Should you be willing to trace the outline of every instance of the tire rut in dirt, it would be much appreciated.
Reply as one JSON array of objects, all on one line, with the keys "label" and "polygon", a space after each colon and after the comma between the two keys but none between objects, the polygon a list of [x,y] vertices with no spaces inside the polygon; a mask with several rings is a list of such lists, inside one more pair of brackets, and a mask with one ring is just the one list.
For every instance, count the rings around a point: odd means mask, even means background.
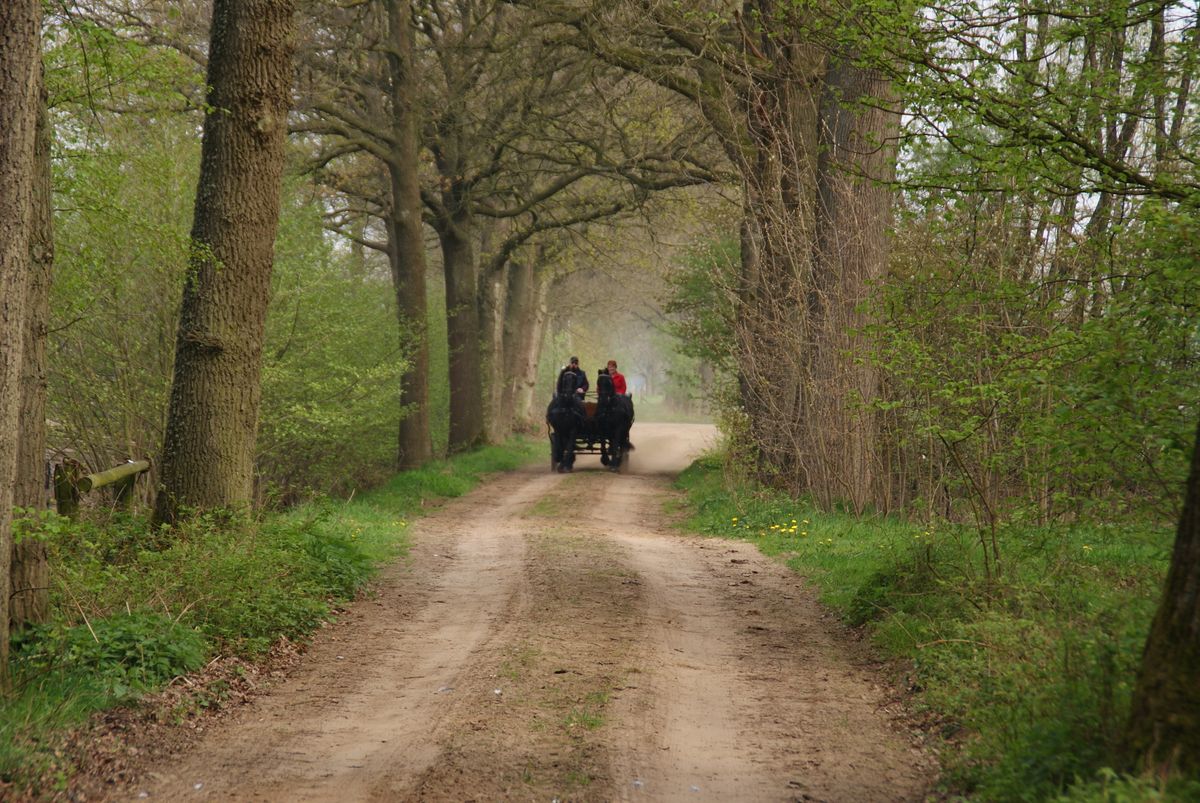
[{"label": "tire rut in dirt", "polygon": [[[673,534],[662,507],[672,492],[665,476],[617,475],[586,464],[574,475],[547,475],[542,467],[500,477],[414,525],[410,558],[384,571],[376,598],[357,602],[340,623],[319,634],[303,665],[284,683],[215,731],[150,790],[157,799],[318,800],[795,800],[878,801],[919,799],[934,768],[890,722],[884,694],[801,580],[745,543]],[[685,443],[686,428],[645,428],[639,446],[643,471],[679,471],[696,438]]]},{"label": "tire rut in dirt", "polygon": [[597,476],[571,475],[535,505],[523,523],[527,541],[523,606],[488,660],[475,664],[479,676],[467,680],[451,720],[461,725],[444,736],[439,762],[430,766],[413,790],[413,799],[428,800],[552,800],[610,800],[614,797],[607,740],[612,702],[637,682],[631,677],[626,659],[640,635],[633,619],[641,593],[623,548],[591,531],[576,502],[577,494],[595,481]]},{"label": "tire rut in dirt", "polygon": [[497,624],[511,620],[520,600],[524,542],[519,532],[510,529],[516,513],[539,498],[553,478],[515,473],[501,478],[475,493],[467,516],[459,502],[414,524],[409,561],[393,564],[381,576],[374,599],[358,602],[348,620],[318,636],[301,669],[239,719],[231,721],[206,738],[150,790],[154,798],[297,800],[403,799],[413,778],[440,756],[434,735],[451,710],[460,680],[478,673],[473,668],[497,634]]},{"label": "tire rut in dirt", "polygon": [[643,669],[641,689],[623,699],[612,715],[618,724],[613,769],[619,799],[900,801],[922,799],[931,773],[928,757],[912,743],[910,736],[887,721],[883,691],[846,648],[846,640],[793,573],[764,557],[749,543],[675,536],[661,530],[661,508],[667,488],[615,477],[606,495],[605,507],[622,510],[629,525],[612,536],[627,548],[644,589],[641,648],[629,660]]}]

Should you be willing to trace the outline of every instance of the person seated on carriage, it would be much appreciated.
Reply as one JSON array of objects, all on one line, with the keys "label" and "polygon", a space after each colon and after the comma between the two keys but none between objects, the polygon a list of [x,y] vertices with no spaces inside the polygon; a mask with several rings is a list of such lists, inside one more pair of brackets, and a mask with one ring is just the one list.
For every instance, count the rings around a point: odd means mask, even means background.
[{"label": "person seated on carriage", "polygon": [[609,359],[607,363],[606,373],[613,379],[614,391],[618,394],[623,395],[627,395],[627,386],[624,376],[617,370],[617,361]]},{"label": "person seated on carriage", "polygon": [[555,394],[547,408],[547,416],[557,406],[569,406],[582,421],[586,417],[586,410],[583,403],[583,397],[589,385],[586,375],[579,366],[578,356],[571,356],[567,365],[561,369],[555,384]]},{"label": "person seated on carriage", "polygon": [[[607,361],[606,372],[612,380],[615,393],[621,397],[628,411],[630,422],[634,421],[634,410],[632,398],[628,393],[625,379],[623,375],[619,372],[617,362],[611,359]],[[633,449],[633,445],[627,439],[624,448]]]},{"label": "person seated on carriage", "polygon": [[561,386],[562,376],[569,371],[575,374],[576,385],[575,391],[580,400],[589,388],[589,382],[585,372],[579,367],[579,360],[577,356],[571,356],[567,365],[560,370],[558,385]]},{"label": "person seated on carriage", "polygon": [[[579,387],[581,372],[572,371],[569,365],[561,369],[555,388],[555,394],[547,408],[547,416],[556,407],[569,407],[581,419],[586,418],[586,412],[583,402],[583,391]],[[586,388],[586,376],[584,382]]]}]

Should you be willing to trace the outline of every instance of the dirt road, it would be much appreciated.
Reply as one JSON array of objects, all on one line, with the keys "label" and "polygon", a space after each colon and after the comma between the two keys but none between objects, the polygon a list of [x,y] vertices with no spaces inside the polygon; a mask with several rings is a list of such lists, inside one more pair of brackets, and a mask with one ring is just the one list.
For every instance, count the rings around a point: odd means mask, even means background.
[{"label": "dirt road", "polygon": [[550,474],[542,467],[497,478],[414,525],[411,557],[384,571],[375,595],[354,605],[340,623],[322,632],[300,666],[270,692],[219,724],[183,755],[143,773],[143,782],[121,792],[124,798],[169,800],[390,801],[594,800],[701,801],[762,800],[919,801],[931,778],[928,760],[891,724],[877,679],[859,664],[799,579],[744,544],[683,536],[670,526],[663,510],[671,476],[714,437],[708,426],[637,424],[630,473],[603,472],[596,457],[580,457],[574,475]]}]

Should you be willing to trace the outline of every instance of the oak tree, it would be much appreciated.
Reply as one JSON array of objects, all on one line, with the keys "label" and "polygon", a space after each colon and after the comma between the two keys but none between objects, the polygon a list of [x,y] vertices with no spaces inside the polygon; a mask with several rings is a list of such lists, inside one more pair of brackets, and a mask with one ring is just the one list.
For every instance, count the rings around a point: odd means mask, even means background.
[{"label": "oak tree", "polygon": [[0,5],[0,49],[5,55],[0,61],[0,690],[8,687],[8,672],[10,591],[10,566],[12,550],[12,510],[16,480],[24,343],[34,218],[36,132],[39,100],[41,2],[34,0],[20,0]]},{"label": "oak tree", "polygon": [[[13,500],[16,507],[31,511],[42,511],[48,504],[48,483],[46,455],[47,363],[46,349],[50,310],[50,293],[54,248],[52,224],[50,132],[44,82],[39,69],[36,138],[34,160],[33,208],[26,304],[27,318],[25,326],[19,419],[17,473]],[[49,570],[46,544],[38,538],[26,538],[14,544],[12,556],[10,621],[14,627],[45,620],[49,613]]]},{"label": "oak tree", "polygon": [[156,521],[173,522],[184,508],[238,507],[252,502],[254,447],[257,433],[263,336],[278,215],[291,82],[291,57],[294,29],[292,0],[218,0],[214,3],[208,61],[208,111],[205,117],[189,267],[178,328],[174,373],[162,458],[161,487],[155,510]]}]

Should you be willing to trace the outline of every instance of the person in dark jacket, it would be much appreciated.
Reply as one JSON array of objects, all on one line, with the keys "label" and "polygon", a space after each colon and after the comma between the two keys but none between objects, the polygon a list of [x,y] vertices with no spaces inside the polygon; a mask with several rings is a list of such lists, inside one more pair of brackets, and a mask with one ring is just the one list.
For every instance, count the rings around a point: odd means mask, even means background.
[{"label": "person in dark jacket", "polygon": [[555,395],[552,399],[547,409],[547,416],[557,407],[565,407],[573,411],[581,420],[587,415],[582,400],[582,394],[578,389],[578,374],[570,370],[569,366],[561,370],[556,385]]},{"label": "person in dark jacket", "polygon": [[586,393],[590,386],[586,373],[580,368],[578,357],[571,355],[568,365],[561,370],[559,376],[560,382],[563,375],[569,371],[574,373],[576,377],[576,393],[580,398]]}]

